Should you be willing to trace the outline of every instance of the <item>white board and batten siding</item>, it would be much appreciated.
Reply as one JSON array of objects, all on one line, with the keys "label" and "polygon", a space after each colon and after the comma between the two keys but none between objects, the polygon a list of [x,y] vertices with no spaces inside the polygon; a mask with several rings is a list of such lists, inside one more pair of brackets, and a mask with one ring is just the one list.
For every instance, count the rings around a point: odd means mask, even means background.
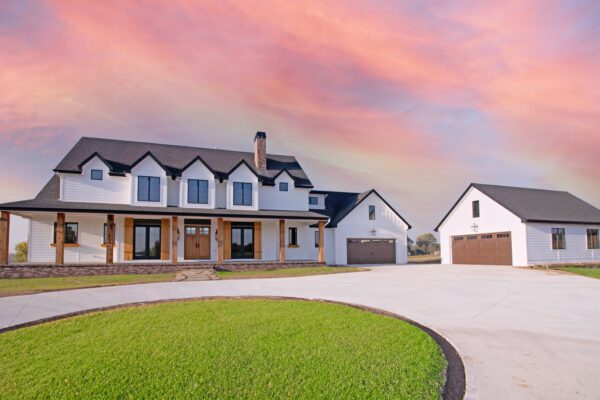
[{"label": "white board and batten siding", "polygon": [[[260,210],[288,210],[309,211],[308,198],[310,189],[304,188],[295,188],[293,180],[287,172],[284,172],[279,175],[275,181],[275,186],[261,186],[259,192]],[[280,191],[280,183],[287,183],[288,191]]]},{"label": "white board and batten siding", "polygon": [[[61,195],[60,200],[68,202],[101,203],[120,204],[130,204],[130,189],[131,181],[130,176],[110,176],[108,167],[98,157],[94,157],[83,166],[81,174],[60,174]],[[102,180],[91,180],[91,170],[102,170]]]},{"label": "white board and batten siding", "polygon": [[[396,253],[396,264],[405,264],[408,262],[407,253],[407,237],[408,225],[383,201],[376,194],[372,193],[338,223],[334,236],[334,246],[326,246],[326,256],[327,261],[337,265],[343,265],[347,264],[347,239],[355,238],[360,239],[395,239]],[[369,219],[369,205],[375,206],[376,217],[373,221]],[[327,255],[330,251],[335,255],[333,260]],[[325,238],[327,243],[328,235],[326,234]],[[327,232],[332,229],[326,229]]]},{"label": "white board and batten siding", "polygon": [[[587,240],[587,229],[600,229],[600,225],[578,225],[554,223],[527,223],[527,245],[530,265],[565,263],[575,263],[596,262],[600,261],[600,250],[596,249],[588,249]],[[565,228],[565,235],[566,249],[552,249],[552,228]]]},{"label": "white board and batten siding", "polygon": [[[457,205],[439,228],[442,264],[452,264],[452,236],[505,232],[511,232],[513,265],[520,266],[528,266],[527,251],[526,225],[519,218],[476,188],[472,187]],[[480,218],[473,218],[472,201],[479,201]]]}]

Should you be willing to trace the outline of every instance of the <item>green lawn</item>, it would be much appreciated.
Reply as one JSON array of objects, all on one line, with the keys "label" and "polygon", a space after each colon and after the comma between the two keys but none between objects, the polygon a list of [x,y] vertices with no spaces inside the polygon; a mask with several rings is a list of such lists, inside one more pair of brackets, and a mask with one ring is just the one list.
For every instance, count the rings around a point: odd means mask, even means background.
[{"label": "green lawn", "polygon": [[600,279],[600,268],[595,268],[575,267],[561,267],[556,269],[567,272],[585,276],[593,278]]},{"label": "green lawn", "polygon": [[90,287],[97,286],[104,286],[154,282],[171,281],[175,278],[175,273],[165,273],[163,274],[152,274],[108,275],[86,276],[40,278],[6,279],[0,279],[0,297],[35,293],[48,291]]},{"label": "green lawn", "polygon": [[57,399],[71,398],[226,399],[384,399],[439,399],[443,387],[446,362],[436,342],[420,330],[402,321],[341,305],[298,301],[248,300],[215,300],[209,301],[171,303],[114,310],[54,322],[10,332],[0,335],[0,399],[40,398]]},{"label": "green lawn", "polygon": [[269,278],[292,277],[327,274],[364,271],[369,269],[350,267],[300,267],[298,268],[285,268],[269,270],[240,271],[230,272],[217,272],[217,276],[222,279],[235,279],[258,278]]},{"label": "green lawn", "polygon": [[421,264],[428,263],[440,263],[441,261],[441,256],[439,255],[417,255],[415,256],[409,256],[408,258],[408,262],[411,263]]}]

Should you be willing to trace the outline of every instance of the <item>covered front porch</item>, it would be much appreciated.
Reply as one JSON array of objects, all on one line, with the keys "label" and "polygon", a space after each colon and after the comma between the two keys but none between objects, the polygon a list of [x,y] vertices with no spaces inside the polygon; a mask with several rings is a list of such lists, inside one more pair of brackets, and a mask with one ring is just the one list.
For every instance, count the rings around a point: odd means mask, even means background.
[{"label": "covered front porch", "polygon": [[[324,229],[326,218],[312,213],[291,213],[255,212],[251,215],[225,210],[213,210],[193,213],[187,210],[183,215],[173,215],[142,212],[133,214],[121,213],[79,212],[75,210],[62,210],[55,212],[32,210],[16,211],[12,212],[29,220],[28,250],[28,263],[60,266],[74,264],[146,264],[150,263],[165,264],[215,265],[226,264],[281,264],[302,262],[325,263]],[[11,212],[3,210],[0,228],[0,265],[8,264],[10,225]],[[222,211],[221,215],[215,215],[215,211]]]}]

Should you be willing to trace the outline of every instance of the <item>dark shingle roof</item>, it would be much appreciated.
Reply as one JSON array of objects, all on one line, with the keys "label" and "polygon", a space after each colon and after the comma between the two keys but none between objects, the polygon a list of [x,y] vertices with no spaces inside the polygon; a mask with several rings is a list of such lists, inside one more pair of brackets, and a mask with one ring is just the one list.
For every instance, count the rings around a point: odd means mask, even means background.
[{"label": "dark shingle roof", "polygon": [[493,185],[472,183],[437,226],[436,231],[468,191],[472,188],[476,188],[517,216],[524,222],[550,222],[584,224],[600,224],[600,210],[566,191],[560,191],[526,188]]},{"label": "dark shingle roof", "polygon": [[326,194],[324,210],[313,210],[329,217],[330,221],[327,225],[328,228],[334,228],[355,208],[365,199],[372,194],[376,195],[401,219],[408,225],[409,230],[411,226],[375,189],[372,189],[361,193],[347,192],[323,191],[319,190],[310,192],[314,194]]},{"label": "dark shingle roof", "polygon": [[200,157],[209,168],[220,178],[226,178],[231,171],[244,160],[264,184],[273,184],[273,180],[276,175],[285,169],[294,180],[296,187],[313,188],[312,184],[295,157],[282,155],[267,155],[267,170],[259,171],[254,165],[254,153],[163,144],[84,137],[82,137],[55,168],[56,172],[77,173],[81,172],[81,166],[95,154],[99,155],[104,162],[109,166],[112,174],[122,174],[129,171],[134,164],[149,153],[171,174],[176,176],[180,175],[183,169],[193,160]]}]

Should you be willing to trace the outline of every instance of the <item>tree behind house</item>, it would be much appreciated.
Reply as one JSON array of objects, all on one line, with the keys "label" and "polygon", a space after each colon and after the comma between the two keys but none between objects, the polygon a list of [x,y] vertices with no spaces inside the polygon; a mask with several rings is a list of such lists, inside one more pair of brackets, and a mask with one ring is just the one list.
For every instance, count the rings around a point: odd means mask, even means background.
[{"label": "tree behind house", "polygon": [[413,247],[413,253],[417,255],[435,255],[439,254],[440,250],[440,246],[435,236],[431,233],[426,233],[418,236]]},{"label": "tree behind house", "polygon": [[28,246],[27,242],[21,242],[16,245],[15,248],[16,253],[14,258],[14,262],[19,263],[23,262],[27,262],[28,258]]}]

